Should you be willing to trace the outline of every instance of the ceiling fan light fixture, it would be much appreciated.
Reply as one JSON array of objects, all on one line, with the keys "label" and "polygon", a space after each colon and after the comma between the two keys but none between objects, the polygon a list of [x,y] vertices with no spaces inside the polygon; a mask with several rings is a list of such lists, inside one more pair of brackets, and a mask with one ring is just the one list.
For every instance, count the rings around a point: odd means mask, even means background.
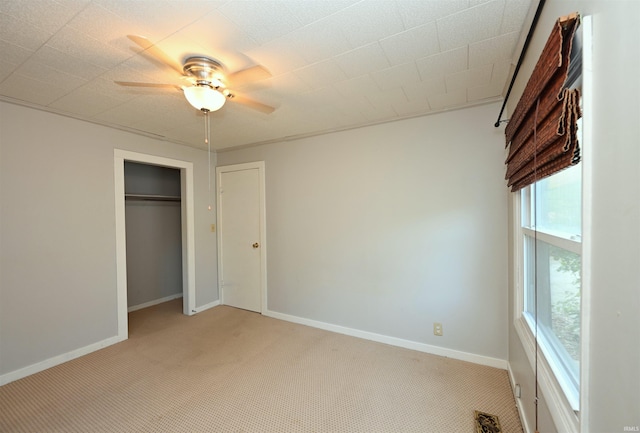
[{"label": "ceiling fan light fixture", "polygon": [[222,81],[217,78],[213,77],[209,82],[210,86],[214,88],[215,89],[217,89],[223,86],[223,85]]},{"label": "ceiling fan light fixture", "polygon": [[206,85],[202,86],[192,86],[183,88],[184,95],[189,103],[196,109],[206,111],[215,111],[220,109],[224,104],[226,99],[224,95],[218,91]]}]

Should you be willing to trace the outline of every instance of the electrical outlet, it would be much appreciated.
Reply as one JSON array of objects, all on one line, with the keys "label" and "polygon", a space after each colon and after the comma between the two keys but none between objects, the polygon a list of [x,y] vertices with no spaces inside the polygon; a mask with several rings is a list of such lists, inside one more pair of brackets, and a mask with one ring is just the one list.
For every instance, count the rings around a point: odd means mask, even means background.
[{"label": "electrical outlet", "polygon": [[443,336],[443,328],[441,323],[435,322],[434,321],[433,327],[433,331],[434,335],[439,336]]}]

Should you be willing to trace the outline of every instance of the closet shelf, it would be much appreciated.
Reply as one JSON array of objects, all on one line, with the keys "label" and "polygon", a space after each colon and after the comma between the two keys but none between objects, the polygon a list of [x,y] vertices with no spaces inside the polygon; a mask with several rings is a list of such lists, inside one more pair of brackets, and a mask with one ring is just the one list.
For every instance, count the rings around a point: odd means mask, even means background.
[{"label": "closet shelf", "polygon": [[151,194],[125,194],[125,200],[152,201],[163,201],[176,202],[180,202],[181,200],[180,196],[153,195]]}]

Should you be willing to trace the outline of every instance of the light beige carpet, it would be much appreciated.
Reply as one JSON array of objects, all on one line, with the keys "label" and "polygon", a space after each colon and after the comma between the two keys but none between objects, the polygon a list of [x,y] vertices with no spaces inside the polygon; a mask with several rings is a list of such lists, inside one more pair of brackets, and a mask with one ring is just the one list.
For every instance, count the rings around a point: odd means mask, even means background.
[{"label": "light beige carpet", "polygon": [[181,299],[129,314],[130,339],[126,341],[4,386],[0,388],[0,432],[386,432],[474,432],[474,409],[498,415],[504,433],[522,432],[506,371],[385,345],[264,317],[258,314],[223,306],[189,317],[181,315]]}]

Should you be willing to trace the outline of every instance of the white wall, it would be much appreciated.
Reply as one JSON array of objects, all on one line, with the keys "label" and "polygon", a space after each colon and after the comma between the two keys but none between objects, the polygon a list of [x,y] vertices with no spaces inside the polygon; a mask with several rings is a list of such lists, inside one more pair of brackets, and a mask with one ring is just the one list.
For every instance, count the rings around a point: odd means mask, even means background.
[{"label": "white wall", "polygon": [[16,371],[106,340],[117,335],[115,199],[114,180],[114,148],[194,162],[195,197],[196,307],[218,300],[215,236],[209,229],[216,213],[207,211],[207,154],[202,151],[16,105],[0,102],[0,378]]},{"label": "white wall", "polygon": [[[593,223],[583,232],[583,239],[591,245],[592,263],[588,270],[591,280],[590,303],[585,313],[590,321],[583,364],[586,369],[586,380],[581,389],[583,400],[581,433],[623,432],[625,427],[640,428],[640,156],[640,55],[640,30],[637,22],[640,15],[640,3],[634,0],[608,1],[549,0],[546,4],[528,54],[509,102],[509,112],[513,110],[556,18],[574,11],[593,16],[593,112],[584,114],[592,119],[592,153],[585,153],[583,161],[591,167],[593,188],[589,198],[593,206],[585,217]],[[510,362],[519,382],[533,388],[533,373],[526,360],[514,328],[510,326]],[[532,389],[523,390],[523,402],[531,421],[534,406]],[[544,413],[543,425],[553,424]]]},{"label": "white wall", "polygon": [[[504,178],[502,134],[492,126],[500,105],[492,104],[478,107],[297,140],[219,153],[218,166],[264,159],[266,171],[268,307],[271,311],[353,329],[503,360],[507,358],[507,334],[506,199]],[[443,322],[444,337],[433,336],[433,322]]]}]

